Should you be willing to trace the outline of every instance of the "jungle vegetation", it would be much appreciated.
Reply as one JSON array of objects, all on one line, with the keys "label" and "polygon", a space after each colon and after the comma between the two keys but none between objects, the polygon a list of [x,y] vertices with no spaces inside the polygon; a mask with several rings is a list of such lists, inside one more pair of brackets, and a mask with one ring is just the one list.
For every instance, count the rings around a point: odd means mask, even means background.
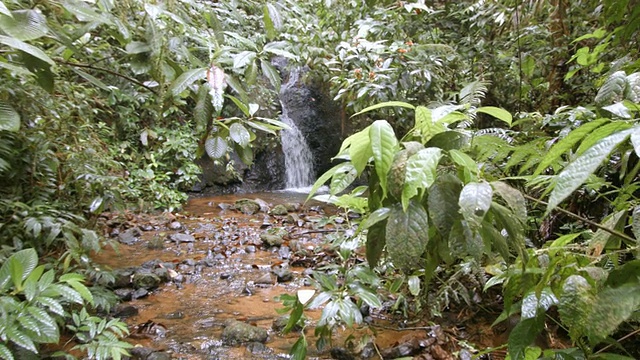
[{"label": "jungle vegetation", "polygon": [[[278,145],[277,94],[282,79],[271,60],[285,57],[291,66],[308,66],[312,75],[323,80],[347,115],[349,134],[336,157],[336,166],[320,177],[313,190],[327,182],[331,193],[320,198],[361,216],[357,233],[333,239],[342,259],[331,274],[314,274],[320,292],[308,304],[291,295],[284,303],[293,314],[289,328],[302,319],[305,307],[324,305],[324,313],[315,331],[325,342],[337,325],[361,322],[356,301],[378,307],[382,299],[373,289],[382,286],[396,295],[398,311],[438,316],[451,302],[471,302],[473,291],[500,291],[505,308],[497,322],[519,313],[519,320],[507,343],[510,359],[632,359],[639,355],[621,340],[638,333],[640,302],[640,126],[640,2],[633,0],[523,0],[405,1],[337,0],[283,1],[1,0],[0,9],[0,359],[16,359],[39,353],[43,344],[59,342],[62,332],[79,338],[78,350],[95,359],[119,359],[131,346],[120,339],[128,332],[124,323],[95,315],[114,306],[115,298],[107,289],[112,275],[93,266],[89,255],[110,242],[93,228],[100,212],[133,209],[141,211],[180,209],[200,171],[194,160],[207,155],[234,174],[231,152],[250,165],[256,152]],[[562,327],[575,347],[568,349],[543,349],[530,345],[549,321]],[[353,262],[353,249],[366,244],[367,263]],[[303,335],[292,352],[303,359],[307,344]],[[364,175],[368,185],[353,188],[353,182]]]}]

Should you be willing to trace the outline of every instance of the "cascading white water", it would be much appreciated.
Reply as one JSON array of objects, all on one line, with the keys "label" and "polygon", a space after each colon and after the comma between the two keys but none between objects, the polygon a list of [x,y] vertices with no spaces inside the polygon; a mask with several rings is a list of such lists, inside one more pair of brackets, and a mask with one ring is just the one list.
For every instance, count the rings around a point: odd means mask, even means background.
[{"label": "cascading white water", "polygon": [[[281,102],[282,110],[281,121],[288,125],[291,129],[281,131],[282,145],[285,159],[286,189],[297,189],[311,186],[315,180],[313,172],[313,156],[304,136],[300,131],[293,120],[289,117],[285,102]],[[285,91],[295,85],[298,80],[299,74],[298,70],[292,70],[288,81],[282,85],[282,91]]]}]

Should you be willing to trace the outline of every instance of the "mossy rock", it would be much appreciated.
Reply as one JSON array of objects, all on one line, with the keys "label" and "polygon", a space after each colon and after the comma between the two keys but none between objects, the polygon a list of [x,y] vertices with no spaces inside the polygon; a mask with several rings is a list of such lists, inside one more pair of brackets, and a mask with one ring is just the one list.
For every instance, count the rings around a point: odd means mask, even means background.
[{"label": "mossy rock", "polygon": [[274,206],[269,213],[271,214],[269,215],[282,216],[287,215],[289,211],[288,210],[286,206],[282,204],[277,204],[279,205]]},{"label": "mossy rock", "polygon": [[268,340],[268,333],[265,329],[247,324],[236,320],[230,320],[226,322],[226,326],[223,331],[221,337],[224,344],[230,346],[255,342],[264,343]]},{"label": "mossy rock", "polygon": [[252,215],[257,213],[260,211],[261,207],[259,203],[253,200],[249,199],[240,199],[235,202],[235,207],[236,209],[244,214],[248,215]]}]

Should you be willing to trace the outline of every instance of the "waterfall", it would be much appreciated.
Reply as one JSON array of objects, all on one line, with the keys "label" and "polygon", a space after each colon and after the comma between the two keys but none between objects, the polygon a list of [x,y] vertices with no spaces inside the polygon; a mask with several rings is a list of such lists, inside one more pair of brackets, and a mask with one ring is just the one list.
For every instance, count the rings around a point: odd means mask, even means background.
[{"label": "waterfall", "polygon": [[[295,123],[288,115],[286,103],[281,101],[282,112],[281,121],[288,125],[291,129],[281,131],[282,146],[285,159],[285,166],[286,180],[285,187],[288,189],[297,189],[311,186],[315,180],[313,172],[313,156],[304,136],[298,128]],[[297,84],[299,76],[299,70],[292,70],[286,83],[282,85],[281,93],[290,89]]]}]

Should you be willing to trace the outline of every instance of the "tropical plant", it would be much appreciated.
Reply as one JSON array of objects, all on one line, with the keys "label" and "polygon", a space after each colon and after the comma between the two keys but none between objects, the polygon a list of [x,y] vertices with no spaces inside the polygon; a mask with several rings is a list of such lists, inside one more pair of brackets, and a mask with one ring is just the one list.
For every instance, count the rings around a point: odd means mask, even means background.
[{"label": "tropical plant", "polygon": [[[39,353],[39,344],[55,344],[60,341],[60,325],[70,314],[74,320],[74,326],[69,327],[83,343],[75,347],[80,350],[87,350],[91,359],[118,359],[123,355],[128,355],[126,350],[132,346],[117,339],[129,333],[126,325],[118,320],[109,321],[88,317],[85,306],[93,304],[93,296],[84,283],[84,277],[78,273],[69,272],[57,278],[54,269],[46,270],[45,265],[38,265],[38,256],[34,249],[29,248],[16,252],[3,262],[0,272],[0,337],[4,343],[0,345],[0,357],[9,360]],[[81,311],[75,310],[70,309],[70,305],[80,306]],[[88,330],[88,335],[83,333]]]}]

